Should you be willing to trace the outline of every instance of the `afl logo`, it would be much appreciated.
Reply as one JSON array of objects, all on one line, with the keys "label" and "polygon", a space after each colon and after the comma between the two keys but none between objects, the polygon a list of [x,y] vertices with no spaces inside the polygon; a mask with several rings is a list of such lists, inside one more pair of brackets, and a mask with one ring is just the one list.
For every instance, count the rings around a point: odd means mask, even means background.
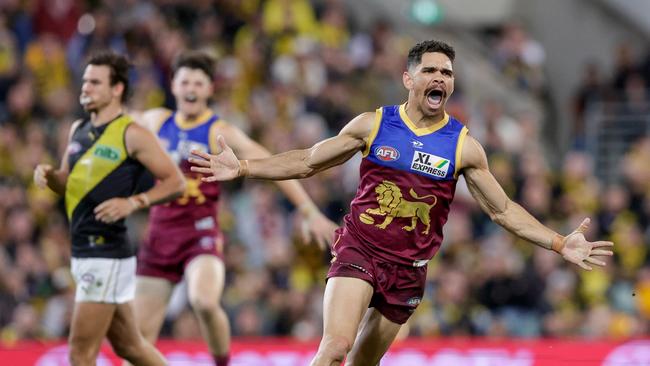
[{"label": "afl logo", "polygon": [[394,161],[398,159],[400,155],[399,151],[396,149],[392,147],[388,146],[382,146],[375,149],[375,154],[377,158],[383,161]]},{"label": "afl logo", "polygon": [[69,155],[74,155],[81,151],[82,147],[80,143],[76,141],[72,141],[68,146],[67,151]]}]

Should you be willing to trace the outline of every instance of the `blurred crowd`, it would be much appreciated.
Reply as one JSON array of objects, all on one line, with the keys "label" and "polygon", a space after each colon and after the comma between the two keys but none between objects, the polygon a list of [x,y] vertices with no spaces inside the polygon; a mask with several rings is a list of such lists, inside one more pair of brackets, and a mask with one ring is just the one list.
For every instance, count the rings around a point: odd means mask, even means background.
[{"label": "blurred crowd", "polygon": [[511,21],[492,29],[485,30],[486,40],[492,49],[491,60],[513,87],[530,92],[540,98],[544,96],[547,87],[544,72],[546,57],[546,51],[539,41],[535,40],[521,23],[516,21]]},{"label": "blurred crowd", "polygon": [[[128,105],[135,110],[174,105],[168,87],[171,61],[179,50],[201,47],[219,58],[213,109],[228,122],[236,125],[274,152],[303,148],[332,135],[356,114],[406,100],[401,78],[407,51],[416,41],[397,33],[388,21],[378,20],[365,29],[356,24],[342,0],[153,0],[145,1],[5,0],[0,3],[0,344],[21,340],[66,337],[74,286],[68,269],[70,256],[68,230],[60,199],[51,192],[37,189],[32,185],[32,171],[37,162],[57,163],[66,143],[69,124],[82,115],[77,100],[80,76],[87,54],[108,47],[127,54],[135,64],[131,77],[135,89]],[[426,296],[403,333],[413,336],[475,335],[525,337],[627,337],[650,333],[650,268],[647,250],[650,207],[650,166],[644,161],[650,154],[650,138],[639,139],[624,159],[625,184],[605,186],[594,177],[592,158],[580,150],[567,154],[560,169],[550,169],[539,133],[541,122],[528,112],[507,113],[501,101],[487,98],[481,106],[466,105],[461,88],[448,104],[448,112],[467,123],[472,134],[486,146],[491,169],[508,194],[546,224],[565,234],[576,228],[585,215],[593,218],[588,238],[612,239],[618,245],[606,268],[587,272],[566,264],[559,255],[517,240],[489,221],[474,202],[463,184],[459,184],[441,253],[431,262]],[[330,255],[302,242],[295,210],[272,184],[255,181],[227,182],[220,209],[220,223],[227,237],[226,255],[227,283],[223,299],[235,336],[277,335],[307,339],[320,336],[324,279]],[[359,155],[346,164],[303,181],[315,202],[332,220],[341,221],[357,188]],[[163,331],[163,337],[198,339],[199,329],[182,291],[176,292]],[[512,50],[520,50],[521,31],[508,28],[498,55],[505,76],[512,70]],[[132,238],[137,244],[146,228],[145,212],[130,219]],[[523,55],[525,61],[539,65],[544,59],[543,47],[535,43]],[[544,84],[540,68],[519,84],[537,87]]]},{"label": "blurred crowd", "polygon": [[601,65],[593,61],[586,64],[583,69],[581,81],[574,96],[573,105],[574,124],[573,128],[574,140],[573,145],[580,149],[585,146],[589,115],[594,112],[594,106],[599,106],[599,112],[609,116],[614,115],[614,120],[618,119],[625,123],[627,130],[623,137],[626,143],[635,142],[639,138],[650,133],[650,50],[641,50],[633,44],[627,41],[623,41],[614,50],[612,58],[613,68],[612,72],[606,72]]}]

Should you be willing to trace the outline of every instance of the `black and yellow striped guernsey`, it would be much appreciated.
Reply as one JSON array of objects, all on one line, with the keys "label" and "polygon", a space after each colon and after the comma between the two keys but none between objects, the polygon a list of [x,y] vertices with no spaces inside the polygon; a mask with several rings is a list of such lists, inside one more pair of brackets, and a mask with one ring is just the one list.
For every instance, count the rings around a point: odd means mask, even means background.
[{"label": "black and yellow striped guernsey", "polygon": [[65,192],[65,206],[70,225],[72,248],[72,256],[79,258],[93,257],[106,258],[126,258],[135,255],[134,247],[127,241],[125,220],[109,224],[97,221],[93,211],[97,205],[111,198],[118,197],[127,197],[133,194],[139,177],[145,172],[144,166],[128,155],[125,144],[125,132],[132,120],[128,115],[121,115],[110,122],[99,127],[94,127],[88,119],[83,121],[75,131],[68,147],[68,161],[70,169]]}]

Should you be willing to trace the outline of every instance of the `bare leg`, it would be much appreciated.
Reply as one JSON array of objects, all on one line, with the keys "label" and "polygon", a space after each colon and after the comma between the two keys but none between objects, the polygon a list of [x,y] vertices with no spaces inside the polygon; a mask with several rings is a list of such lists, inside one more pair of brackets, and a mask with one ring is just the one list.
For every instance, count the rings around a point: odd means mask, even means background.
[{"label": "bare leg", "polygon": [[133,304],[131,301],[126,303],[117,305],[114,317],[107,334],[107,336],[116,354],[120,357],[127,360],[135,365],[142,366],[162,366],[167,364],[161,353],[141,335],[136,325]]},{"label": "bare leg", "polygon": [[94,366],[102,341],[108,330],[116,308],[115,304],[98,303],[90,302],[75,302],[69,338],[69,358],[72,366]]},{"label": "bare leg", "polygon": [[375,309],[372,308],[367,311],[359,330],[356,341],[349,354],[345,366],[377,365],[394,340],[402,325],[393,322],[387,319]]},{"label": "bare leg", "polygon": [[[136,289],[136,294],[134,302],[134,311],[137,325],[139,330],[145,339],[152,344],[156,342],[166,314],[167,307],[173,288],[172,283],[164,279],[155,277],[143,276],[137,276]],[[129,361],[125,361],[124,366],[130,365]]]},{"label": "bare leg", "polygon": [[145,276],[137,276],[136,296],[134,302],[134,309],[136,321],[139,329],[143,336],[152,344],[156,342],[165,317],[167,308],[173,289],[173,284],[165,279]]},{"label": "bare leg", "polygon": [[370,302],[373,292],[372,286],[364,280],[345,277],[336,277],[328,279],[324,296],[324,333],[317,353],[310,366],[339,366],[352,347],[362,318]]},{"label": "bare leg", "polygon": [[200,255],[192,260],[187,266],[185,276],[188,286],[188,295],[190,303],[199,321],[202,333],[213,356],[222,357],[228,355],[230,350],[230,328],[229,321],[225,312],[221,306],[221,296],[223,291],[225,279],[225,266],[220,258],[210,255]]}]

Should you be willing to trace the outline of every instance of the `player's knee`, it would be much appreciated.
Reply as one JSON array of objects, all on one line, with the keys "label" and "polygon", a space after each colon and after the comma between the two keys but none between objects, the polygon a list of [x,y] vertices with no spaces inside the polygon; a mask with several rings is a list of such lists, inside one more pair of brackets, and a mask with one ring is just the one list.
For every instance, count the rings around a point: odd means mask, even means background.
[{"label": "player's knee", "polygon": [[139,355],[143,354],[144,342],[147,342],[143,339],[133,343],[119,342],[112,343],[113,350],[119,357],[128,361],[133,362]]},{"label": "player's knee", "polygon": [[321,342],[318,352],[320,356],[327,359],[331,361],[342,362],[345,357],[350,350],[352,346],[352,341],[342,336],[325,336]]},{"label": "player's knee", "polygon": [[144,339],[150,343],[154,344],[156,341],[158,337],[158,333],[157,329],[152,326],[144,326],[139,329]]},{"label": "player's knee", "polygon": [[69,361],[72,366],[79,366],[94,365],[94,358],[95,356],[93,351],[89,349],[85,349],[81,347],[76,347],[71,343],[68,356]]},{"label": "player's knee", "polygon": [[217,312],[221,310],[219,299],[215,296],[216,297],[200,296],[196,296],[190,299],[190,304],[192,308],[197,315],[201,317],[209,317],[214,316]]},{"label": "player's knee", "polygon": [[68,340],[69,348],[69,352],[68,356],[71,366],[88,365],[93,365],[99,351],[99,344],[95,344],[94,340],[90,337],[85,337],[76,335],[71,335]]}]

